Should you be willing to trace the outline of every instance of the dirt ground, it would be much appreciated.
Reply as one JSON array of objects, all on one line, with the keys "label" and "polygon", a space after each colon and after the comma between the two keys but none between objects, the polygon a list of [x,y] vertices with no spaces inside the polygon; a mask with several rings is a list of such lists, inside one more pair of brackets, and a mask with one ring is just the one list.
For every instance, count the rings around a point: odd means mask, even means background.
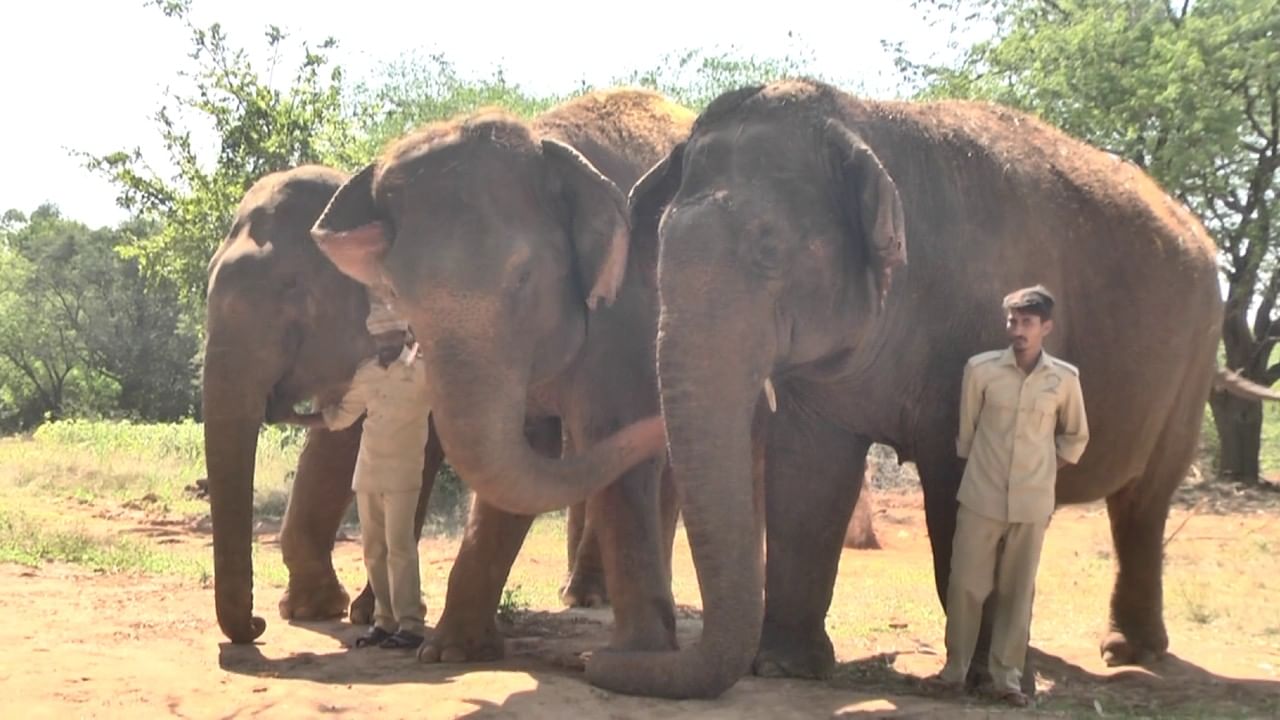
[{"label": "dirt ground", "polygon": [[[1102,505],[1063,509],[1056,515],[1047,540],[1032,635],[1040,696],[1038,709],[1015,713],[977,699],[942,701],[916,693],[913,680],[942,666],[942,618],[931,588],[927,541],[918,493],[883,494],[876,498],[880,550],[845,550],[829,623],[841,664],[834,679],[823,683],[746,678],[715,701],[674,702],[615,695],[593,688],[564,659],[605,642],[609,610],[566,610],[547,604],[519,614],[508,634],[506,661],[472,666],[423,666],[405,652],[344,647],[361,630],[344,621],[287,624],[274,611],[281,589],[259,582],[254,601],[269,627],[256,646],[226,644],[213,619],[212,590],[197,581],[165,577],[99,574],[69,565],[0,565],[0,718],[129,717],[371,717],[666,718],[894,717],[1147,715],[1151,716],[1276,717],[1280,708],[1280,525],[1274,497],[1192,489],[1184,493],[1168,524],[1166,608],[1172,643],[1170,656],[1145,668],[1107,669],[1096,650],[1112,578],[1109,529]],[[208,547],[209,536],[199,528],[151,523],[128,512],[84,516],[84,526],[95,531],[144,535],[170,545]],[[438,616],[456,540],[434,539],[422,543],[423,582],[431,618]],[[673,587],[682,609],[681,641],[696,638],[698,594],[683,532],[679,535]],[[543,543],[525,547],[512,577],[559,583],[563,569],[563,545]],[[359,544],[348,537],[337,545],[336,564],[348,573],[359,566]],[[262,552],[279,553],[272,536],[264,533]]]}]

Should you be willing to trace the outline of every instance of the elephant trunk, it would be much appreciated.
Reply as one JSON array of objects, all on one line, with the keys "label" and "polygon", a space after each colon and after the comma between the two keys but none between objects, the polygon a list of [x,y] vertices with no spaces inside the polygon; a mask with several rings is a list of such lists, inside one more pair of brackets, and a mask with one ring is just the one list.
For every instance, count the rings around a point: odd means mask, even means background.
[{"label": "elephant trunk", "polygon": [[448,460],[479,498],[500,509],[513,514],[532,515],[563,508],[577,502],[620,477],[623,473],[666,449],[661,417],[646,419],[623,428],[578,456],[560,459],[546,457],[532,449],[525,434],[527,380],[506,369],[473,360],[484,353],[466,353],[467,361],[429,357],[428,370],[436,426]]},{"label": "elephant trunk", "polygon": [[224,635],[236,644],[250,643],[264,632],[267,623],[261,617],[253,616],[253,571],[251,554],[255,460],[259,429],[264,416],[266,391],[254,394],[233,365],[236,351],[221,352],[211,344],[207,351],[202,393],[206,461],[213,528],[215,598],[217,619]]},{"label": "elephant trunk", "polygon": [[690,325],[667,316],[665,306],[659,351],[662,405],[669,437],[670,465],[683,497],[682,511],[698,577],[703,603],[703,629],[698,643],[679,651],[656,653],[596,652],[586,667],[591,683],[623,693],[674,698],[708,698],[720,695],[749,671],[758,647],[764,612],[763,552],[753,472],[752,422],[763,379],[756,379],[746,363],[725,369],[724,353],[708,352],[713,347],[750,348],[735,337],[732,344],[724,342],[743,322],[724,322],[713,313],[705,321]]}]

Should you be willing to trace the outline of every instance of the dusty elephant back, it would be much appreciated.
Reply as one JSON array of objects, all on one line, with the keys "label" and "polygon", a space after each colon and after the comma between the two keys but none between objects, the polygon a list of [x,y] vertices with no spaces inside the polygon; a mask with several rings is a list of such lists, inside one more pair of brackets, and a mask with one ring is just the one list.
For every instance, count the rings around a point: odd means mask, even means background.
[{"label": "dusty elephant back", "polygon": [[695,118],[694,113],[653,91],[635,88],[616,88],[587,93],[551,109],[534,120],[532,124],[535,134],[560,140],[576,148],[626,193],[645,171],[660,160],[678,142],[687,136]]},{"label": "dusty elephant back", "polygon": [[[901,388],[923,388],[908,402],[907,427],[954,427],[960,369],[968,356],[1005,345],[999,298],[1016,288],[1044,282],[1060,299],[1046,350],[1079,366],[1090,423],[1091,443],[1079,467],[1066,469],[1058,486],[1062,503],[1097,499],[1142,476],[1172,447],[1189,462],[1198,432],[1213,373],[1222,315],[1213,242],[1200,222],[1137,167],[1075,139],[1030,116],[990,104],[952,101],[922,104],[865,102],[840,93],[827,106],[868,142],[897,183],[904,207],[909,261],[896,283],[880,326],[882,358],[924,357],[924,366],[895,362],[876,378],[895,377],[868,393],[885,393],[882,403],[901,403]],[[924,452],[944,452],[955,436],[936,432],[921,440]]]}]

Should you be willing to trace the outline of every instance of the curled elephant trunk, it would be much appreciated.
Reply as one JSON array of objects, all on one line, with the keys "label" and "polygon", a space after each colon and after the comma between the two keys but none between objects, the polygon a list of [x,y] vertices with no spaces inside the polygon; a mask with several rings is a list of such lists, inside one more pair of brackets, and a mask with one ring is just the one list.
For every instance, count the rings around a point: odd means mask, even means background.
[{"label": "curled elephant trunk", "polygon": [[682,510],[702,594],[703,626],[701,637],[694,645],[675,652],[633,653],[607,651],[594,653],[587,665],[588,680],[601,687],[623,693],[672,698],[711,698],[722,694],[749,670],[758,648],[764,613],[763,549],[755,498],[751,436],[753,415],[763,383],[721,372],[708,359],[718,355],[700,350],[715,343],[711,340],[686,345],[671,335],[665,336],[660,353],[663,409],[670,440],[670,463],[675,480],[682,492]]},{"label": "curled elephant trunk", "polygon": [[234,643],[247,644],[261,636],[266,626],[265,620],[252,615],[253,603],[252,531],[254,478],[256,447],[265,404],[265,393],[255,395],[246,389],[244,383],[230,382],[237,375],[226,367],[229,360],[211,349],[207,352],[203,392],[203,410],[206,460],[213,530],[215,599],[217,619],[224,635]]},{"label": "curled elephant trunk", "polygon": [[653,417],[622,428],[581,455],[562,459],[550,458],[533,451],[524,432],[526,388],[524,380],[483,364],[429,362],[435,423],[451,465],[478,496],[495,507],[513,514],[533,515],[568,507],[607,485],[638,464],[665,451],[665,431],[660,417]]}]

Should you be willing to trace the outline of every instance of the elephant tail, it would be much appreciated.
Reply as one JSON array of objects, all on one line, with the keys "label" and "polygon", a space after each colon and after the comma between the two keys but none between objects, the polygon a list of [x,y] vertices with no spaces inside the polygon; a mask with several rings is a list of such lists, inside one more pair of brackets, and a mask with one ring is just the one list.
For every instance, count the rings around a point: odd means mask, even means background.
[{"label": "elephant tail", "polygon": [[1215,370],[1215,376],[1213,386],[1214,390],[1223,391],[1241,398],[1255,400],[1267,400],[1280,401],[1280,393],[1260,384],[1245,378],[1238,371],[1234,371],[1218,366]]}]

